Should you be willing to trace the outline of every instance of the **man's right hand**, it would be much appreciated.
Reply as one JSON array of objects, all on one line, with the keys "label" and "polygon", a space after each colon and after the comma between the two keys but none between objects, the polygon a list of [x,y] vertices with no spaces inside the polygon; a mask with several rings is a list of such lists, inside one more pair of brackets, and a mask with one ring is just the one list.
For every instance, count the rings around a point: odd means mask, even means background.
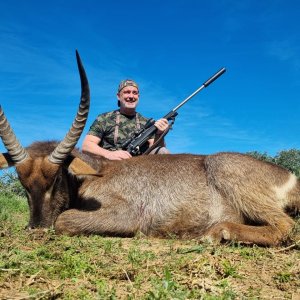
[{"label": "man's right hand", "polygon": [[82,147],[82,151],[86,153],[90,153],[104,157],[110,160],[120,160],[127,159],[132,157],[130,153],[126,151],[122,150],[113,151],[107,150],[99,146],[101,139],[95,136],[91,135],[86,135],[85,139],[84,139]]},{"label": "man's right hand", "polygon": [[118,150],[114,151],[108,151],[105,155],[106,158],[110,160],[121,160],[131,158],[132,156],[129,152],[122,150]]}]

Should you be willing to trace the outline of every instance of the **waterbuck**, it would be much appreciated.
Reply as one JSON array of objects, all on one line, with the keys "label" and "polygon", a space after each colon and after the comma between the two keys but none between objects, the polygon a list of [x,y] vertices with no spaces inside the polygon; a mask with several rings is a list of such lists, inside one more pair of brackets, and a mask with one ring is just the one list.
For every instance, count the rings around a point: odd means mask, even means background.
[{"label": "waterbuck", "polygon": [[15,166],[19,179],[26,191],[30,210],[29,228],[46,227],[54,226],[56,232],[72,235],[85,234],[97,234],[113,236],[132,236],[139,232],[149,236],[166,237],[170,235],[182,238],[206,238],[217,241],[228,241],[232,240],[268,246],[278,245],[287,238],[295,223],[286,212],[300,213],[300,183],[296,176],[284,169],[273,164],[257,160],[249,156],[237,153],[220,153],[213,155],[193,155],[189,154],[141,156],[121,161],[112,161],[86,155],[74,148],[84,128],[88,116],[90,98],[88,81],[78,53],[76,53],[81,83],[81,100],[75,121],[62,142],[37,142],[26,148],[22,147],[12,130],[1,108],[0,111],[0,134],[8,153],[0,153],[0,168]]}]

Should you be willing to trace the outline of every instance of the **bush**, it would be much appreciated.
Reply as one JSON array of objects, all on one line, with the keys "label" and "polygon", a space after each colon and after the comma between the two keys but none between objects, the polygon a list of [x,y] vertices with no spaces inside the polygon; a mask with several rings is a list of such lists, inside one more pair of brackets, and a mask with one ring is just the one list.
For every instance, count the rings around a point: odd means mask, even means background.
[{"label": "bush", "polygon": [[253,151],[245,153],[257,159],[264,161],[271,162],[275,163],[275,161],[273,157],[268,155],[266,152],[261,153],[257,151]]},{"label": "bush", "polygon": [[279,152],[275,157],[275,163],[289,170],[295,174],[296,176],[300,177],[300,150],[292,149],[288,150],[284,150]]},{"label": "bush", "polygon": [[0,194],[3,196],[11,197],[12,196],[26,197],[26,193],[25,190],[21,184],[15,171],[7,170],[1,172],[0,179]]},{"label": "bush", "polygon": [[300,177],[300,150],[292,149],[288,150],[285,150],[278,152],[278,154],[273,157],[268,155],[266,152],[261,153],[257,151],[253,151],[245,153],[257,159],[265,161],[274,163],[282,167],[287,169],[293,173],[298,177]]}]

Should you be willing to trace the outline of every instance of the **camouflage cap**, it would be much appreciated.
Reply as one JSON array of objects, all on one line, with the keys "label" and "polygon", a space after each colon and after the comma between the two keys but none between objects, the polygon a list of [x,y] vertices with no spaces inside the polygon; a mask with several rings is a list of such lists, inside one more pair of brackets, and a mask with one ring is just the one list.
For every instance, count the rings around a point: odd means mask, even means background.
[{"label": "camouflage cap", "polygon": [[126,80],[122,80],[119,85],[118,88],[118,93],[124,88],[127,86],[133,86],[137,88],[138,89],[139,89],[138,86],[136,82],[130,79],[124,79]]}]

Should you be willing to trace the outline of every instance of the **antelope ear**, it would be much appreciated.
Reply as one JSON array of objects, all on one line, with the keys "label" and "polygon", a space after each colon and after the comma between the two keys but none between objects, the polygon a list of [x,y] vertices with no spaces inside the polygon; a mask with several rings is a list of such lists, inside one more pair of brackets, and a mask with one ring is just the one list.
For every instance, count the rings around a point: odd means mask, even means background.
[{"label": "antelope ear", "polygon": [[100,175],[98,172],[82,160],[79,158],[75,157],[70,164],[69,163],[68,169],[72,174],[77,175]]},{"label": "antelope ear", "polygon": [[15,165],[12,160],[10,155],[7,153],[0,153],[0,169],[3,169],[14,166]]}]

